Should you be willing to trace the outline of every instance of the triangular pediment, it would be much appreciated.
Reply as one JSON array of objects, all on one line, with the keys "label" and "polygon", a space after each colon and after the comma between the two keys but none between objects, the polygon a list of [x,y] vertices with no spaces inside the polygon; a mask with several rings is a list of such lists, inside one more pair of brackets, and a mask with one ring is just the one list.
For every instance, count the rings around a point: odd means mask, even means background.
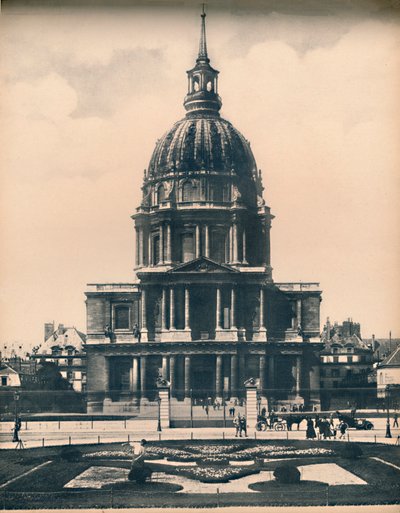
[{"label": "triangular pediment", "polygon": [[196,259],[189,262],[184,263],[167,272],[172,273],[235,273],[240,272],[235,269],[225,264],[221,264],[214,261],[206,257],[201,257]]}]

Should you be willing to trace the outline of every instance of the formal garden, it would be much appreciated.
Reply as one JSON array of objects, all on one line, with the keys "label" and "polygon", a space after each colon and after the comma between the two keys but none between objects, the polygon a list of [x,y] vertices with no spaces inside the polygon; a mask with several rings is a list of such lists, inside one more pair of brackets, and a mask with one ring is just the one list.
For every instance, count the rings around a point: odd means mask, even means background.
[{"label": "formal garden", "polygon": [[254,505],[299,505],[394,504],[400,502],[400,447],[371,443],[355,444],[345,441],[322,441],[292,440],[276,441],[244,439],[239,440],[175,441],[149,442],[146,446],[144,467],[147,473],[141,483],[130,471],[132,459],[131,448],[127,443],[54,447],[19,450],[0,450],[0,498],[4,509],[36,508],[139,507],[158,507],[162,506],[203,507]]}]

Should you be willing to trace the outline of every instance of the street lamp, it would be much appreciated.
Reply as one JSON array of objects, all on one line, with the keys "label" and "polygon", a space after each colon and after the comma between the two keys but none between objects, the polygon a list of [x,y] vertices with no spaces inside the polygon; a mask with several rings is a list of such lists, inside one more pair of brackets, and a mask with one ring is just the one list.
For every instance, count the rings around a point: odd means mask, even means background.
[{"label": "street lamp", "polygon": [[386,407],[387,411],[386,430],[385,438],[392,438],[390,427],[390,416],[389,412],[390,400],[390,386],[386,384],[385,391]]},{"label": "street lamp", "polygon": [[157,399],[158,405],[158,420],[157,431],[160,432],[162,431],[161,424],[161,398],[159,395]]}]

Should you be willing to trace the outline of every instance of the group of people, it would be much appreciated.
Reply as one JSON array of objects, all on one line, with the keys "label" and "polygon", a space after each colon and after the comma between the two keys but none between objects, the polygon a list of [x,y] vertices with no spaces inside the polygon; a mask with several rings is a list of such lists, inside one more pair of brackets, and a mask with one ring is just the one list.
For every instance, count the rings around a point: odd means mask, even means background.
[{"label": "group of people", "polygon": [[344,420],[340,420],[335,426],[333,413],[331,414],[329,419],[325,416],[321,419],[317,414],[315,417],[315,423],[312,417],[307,417],[306,439],[313,439],[317,438],[317,434],[315,428],[318,428],[319,432],[319,436],[325,439],[332,438],[336,438],[339,432],[339,439],[345,439],[349,426]]},{"label": "group of people", "polygon": [[247,437],[247,420],[245,416],[238,413],[238,415],[234,418],[233,423],[236,431],[235,436],[236,437],[242,437],[243,432],[245,437]]}]

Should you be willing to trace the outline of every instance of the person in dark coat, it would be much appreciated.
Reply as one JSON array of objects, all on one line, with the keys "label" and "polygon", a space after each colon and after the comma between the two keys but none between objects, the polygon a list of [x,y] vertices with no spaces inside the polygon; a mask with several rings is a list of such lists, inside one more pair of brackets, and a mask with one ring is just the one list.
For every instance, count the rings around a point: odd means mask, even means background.
[{"label": "person in dark coat", "polygon": [[313,439],[317,437],[316,432],[314,427],[314,423],[311,417],[307,417],[307,423],[306,438],[309,439]]}]

